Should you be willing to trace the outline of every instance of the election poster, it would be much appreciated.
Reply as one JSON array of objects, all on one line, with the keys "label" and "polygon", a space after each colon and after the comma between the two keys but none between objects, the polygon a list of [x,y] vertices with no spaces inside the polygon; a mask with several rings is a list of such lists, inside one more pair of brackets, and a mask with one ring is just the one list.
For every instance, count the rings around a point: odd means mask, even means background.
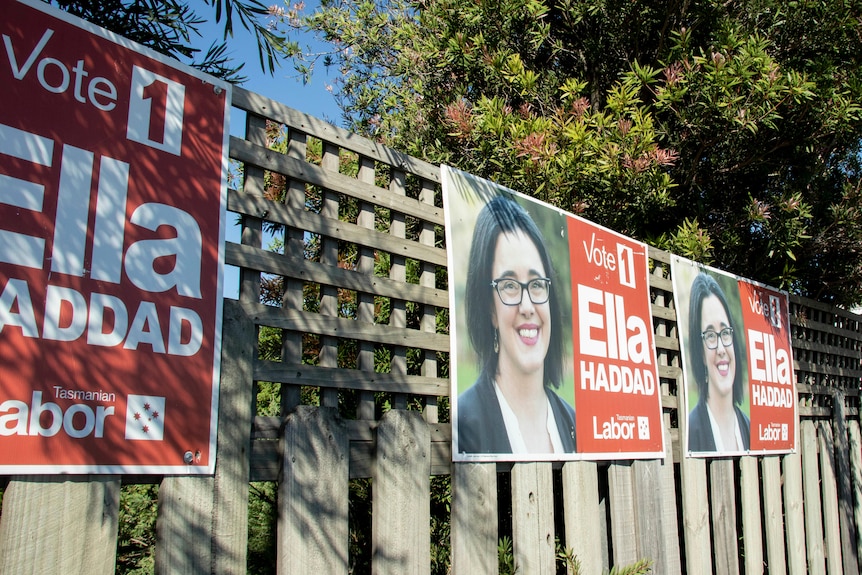
[{"label": "election poster", "polygon": [[671,259],[684,378],[681,396],[685,409],[683,437],[686,455],[694,457],[714,457],[750,454],[776,454],[792,452],[796,450],[797,409],[795,380],[790,335],[788,298],[785,292],[675,256]]},{"label": "election poster", "polygon": [[442,174],[449,266],[450,324],[453,346],[450,361],[452,389],[453,453],[454,461],[529,461],[550,460],[664,458],[664,443],[659,384],[649,295],[647,247],[643,244],[534,199],[444,165]]},{"label": "election poster", "polygon": [[0,0],[0,193],[0,474],[62,473],[212,474],[214,468],[220,352],[230,86],[38,1]]}]

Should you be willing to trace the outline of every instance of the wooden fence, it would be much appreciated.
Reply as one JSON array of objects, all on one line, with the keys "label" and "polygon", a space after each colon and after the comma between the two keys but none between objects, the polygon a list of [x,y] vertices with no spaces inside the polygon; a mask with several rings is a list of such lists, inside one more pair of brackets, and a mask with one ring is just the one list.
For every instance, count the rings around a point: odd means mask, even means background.
[{"label": "wooden fence", "polygon": [[[862,459],[859,418],[862,336],[860,317],[816,302],[791,297],[791,319],[800,416],[798,452],[793,455],[706,460],[681,458],[677,412],[681,372],[669,253],[651,249],[651,289],[667,450],[666,460],[513,464],[452,464],[446,398],[449,394],[446,265],[438,167],[394,151],[239,88],[233,106],[247,112],[246,137],[231,139],[231,158],[242,167],[241,189],[229,191],[228,210],[242,218],[242,242],[227,244],[227,263],[240,269],[239,298],[226,300],[217,460],[215,477],[122,478],[118,477],[8,477],[0,516],[0,574],[114,572],[121,481],[160,481],[155,565],[158,573],[246,573],[249,485],[253,481],[278,481],[277,573],[350,573],[350,479],[372,478],[371,563],[373,573],[430,573],[430,534],[431,476],[451,476],[451,573],[497,573],[499,538],[510,536],[518,574],[556,573],[555,541],[578,557],[582,573],[596,574],[649,557],[657,574],[791,573],[858,574],[862,539]],[[262,385],[281,387],[279,415],[256,415],[256,393]],[[258,349],[259,335],[276,342],[275,354]]]}]

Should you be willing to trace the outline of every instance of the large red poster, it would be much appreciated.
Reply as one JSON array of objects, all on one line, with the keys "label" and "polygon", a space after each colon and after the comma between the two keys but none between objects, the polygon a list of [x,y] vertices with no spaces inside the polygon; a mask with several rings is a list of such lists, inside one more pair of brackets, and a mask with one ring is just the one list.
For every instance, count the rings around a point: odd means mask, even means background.
[{"label": "large red poster", "polygon": [[229,86],[38,2],[0,1],[4,17],[0,21],[0,319],[0,473],[211,473],[213,469],[219,368]]}]

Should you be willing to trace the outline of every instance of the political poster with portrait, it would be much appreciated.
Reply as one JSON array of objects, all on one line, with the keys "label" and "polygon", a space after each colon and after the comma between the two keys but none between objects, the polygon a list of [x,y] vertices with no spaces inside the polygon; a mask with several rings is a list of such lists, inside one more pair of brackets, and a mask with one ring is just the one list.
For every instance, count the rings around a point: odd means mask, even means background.
[{"label": "political poster with portrait", "polygon": [[665,453],[661,405],[648,283],[648,262],[646,245],[534,199],[469,174],[444,166],[442,174],[449,266],[450,324],[453,345],[450,360],[452,389],[453,453],[454,461],[528,461],[551,460],[663,458]]},{"label": "political poster with portrait", "polygon": [[712,457],[751,454],[775,454],[793,452],[796,448],[797,408],[789,319],[788,298],[784,292],[674,255],[672,267],[684,377],[681,395],[685,412],[683,434],[686,455],[696,457]]}]

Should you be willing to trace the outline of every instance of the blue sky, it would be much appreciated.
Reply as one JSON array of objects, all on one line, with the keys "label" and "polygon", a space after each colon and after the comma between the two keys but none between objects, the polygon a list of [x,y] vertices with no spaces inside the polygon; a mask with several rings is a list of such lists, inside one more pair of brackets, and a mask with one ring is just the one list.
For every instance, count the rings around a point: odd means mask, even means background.
[{"label": "blue sky", "polygon": [[[326,87],[335,81],[336,70],[330,71],[320,64],[316,69],[315,73],[308,83],[304,84],[289,62],[283,62],[271,76],[260,68],[257,44],[253,33],[246,31],[234,17],[234,36],[228,39],[228,55],[237,62],[246,62],[241,74],[249,78],[243,87],[305,113],[338,124],[341,116],[333,95]],[[201,18],[208,19],[207,23],[198,26],[203,38],[196,38],[193,45],[205,51],[212,42],[221,40],[224,25],[214,23],[215,11],[201,0],[190,0],[189,4]],[[290,39],[297,40],[304,49],[309,45],[318,50],[325,49],[310,36],[301,36],[291,33]],[[286,8],[289,6],[281,1],[260,0],[267,5],[274,5]],[[305,9],[306,13],[314,9],[318,3],[312,0]],[[236,126],[232,126],[232,132],[237,133]]]},{"label": "blue sky", "polygon": [[[282,62],[280,67],[271,75],[261,69],[255,36],[243,28],[235,19],[234,36],[228,39],[228,55],[237,62],[246,62],[241,73],[249,79],[241,86],[302,112],[338,125],[341,116],[333,95],[328,88],[335,80],[334,72],[327,71],[322,65],[318,67],[309,82],[305,84],[289,62]],[[215,12],[201,0],[190,0],[189,4],[199,17],[209,20],[198,27],[202,37],[193,39],[193,46],[205,51],[213,42],[221,40],[224,26],[214,22]],[[223,296],[234,299],[238,297],[239,278],[238,269],[226,265]],[[226,239],[237,244],[240,240],[240,231],[235,214],[228,213]],[[234,112],[231,116],[231,133],[241,138],[244,134],[244,113]],[[320,51],[324,48],[311,37],[294,35],[289,38],[298,41],[303,48],[310,44]],[[318,3],[312,2],[307,11]]]}]

